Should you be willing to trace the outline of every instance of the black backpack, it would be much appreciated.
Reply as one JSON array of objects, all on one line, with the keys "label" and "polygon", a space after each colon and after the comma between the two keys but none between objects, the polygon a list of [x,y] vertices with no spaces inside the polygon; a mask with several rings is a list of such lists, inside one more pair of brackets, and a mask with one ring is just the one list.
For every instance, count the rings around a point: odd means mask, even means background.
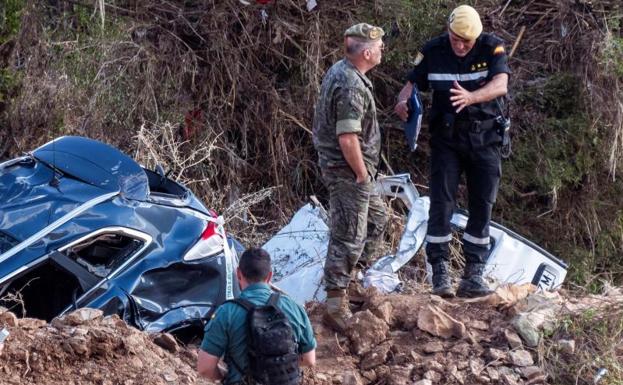
[{"label": "black backpack", "polygon": [[246,373],[234,362],[234,366],[247,378],[247,384],[270,385],[298,385],[300,381],[298,346],[295,341],[292,327],[287,317],[277,305],[280,295],[279,293],[273,293],[265,306],[257,306],[245,299],[240,298],[229,301],[236,303],[247,310],[247,323],[249,340],[247,341],[249,366]]}]

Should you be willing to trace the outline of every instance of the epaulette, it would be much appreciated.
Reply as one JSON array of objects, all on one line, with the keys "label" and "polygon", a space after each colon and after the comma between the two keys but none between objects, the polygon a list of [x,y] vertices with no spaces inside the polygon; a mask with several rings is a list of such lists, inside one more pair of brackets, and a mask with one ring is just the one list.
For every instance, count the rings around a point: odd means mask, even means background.
[{"label": "epaulette", "polygon": [[445,46],[448,44],[448,35],[446,34],[442,34],[430,40],[426,43],[422,49],[423,53],[424,52],[436,47]]},{"label": "epaulette", "polygon": [[480,36],[481,42],[482,44],[488,46],[492,47],[496,47],[500,45],[504,45],[504,40],[493,34],[489,33],[482,33],[481,38]]}]

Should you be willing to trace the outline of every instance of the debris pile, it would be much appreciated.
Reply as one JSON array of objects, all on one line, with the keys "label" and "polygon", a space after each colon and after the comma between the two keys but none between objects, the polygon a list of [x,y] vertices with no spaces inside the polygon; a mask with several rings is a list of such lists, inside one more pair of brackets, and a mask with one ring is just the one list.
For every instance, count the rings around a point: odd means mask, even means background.
[{"label": "debris pile", "polygon": [[[153,336],[153,342],[149,335],[129,326],[116,315],[104,317],[99,309],[81,309],[63,317],[55,319],[49,324],[42,320],[27,318],[19,319],[12,313],[0,308],[0,326],[6,326],[10,334],[0,355],[0,384],[20,384],[77,385],[95,384],[100,385],[178,384],[182,385],[208,383],[198,381],[194,366],[195,357],[191,351],[178,348],[174,339],[169,339],[166,334]],[[159,347],[157,343],[167,347],[169,351]]]},{"label": "debris pile", "polygon": [[[363,290],[363,299],[344,336],[322,326],[320,321],[324,305],[316,304],[311,307],[310,313],[319,341],[318,353],[319,361],[317,368],[306,373],[306,384],[320,385],[339,384],[359,385],[370,384],[421,384],[546,384],[548,377],[536,349],[544,330],[551,330],[559,318],[590,307],[596,309],[614,301],[622,304],[623,297],[612,297],[607,301],[597,297],[571,301],[556,293],[535,293],[532,285],[499,287],[490,297],[467,300],[456,299],[448,301],[428,294],[398,295],[380,295],[373,289]],[[563,354],[574,354],[575,341],[561,339],[555,343]]]}]

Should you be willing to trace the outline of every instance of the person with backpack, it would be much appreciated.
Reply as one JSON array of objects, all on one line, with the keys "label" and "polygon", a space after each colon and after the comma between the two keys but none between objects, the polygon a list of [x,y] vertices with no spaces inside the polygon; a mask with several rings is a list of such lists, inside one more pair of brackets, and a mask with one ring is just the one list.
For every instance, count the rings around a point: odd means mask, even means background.
[{"label": "person with backpack", "polygon": [[[273,291],[269,284],[272,278],[271,256],[262,248],[249,248],[241,255],[236,273],[241,290],[240,298],[224,302],[216,311],[212,319],[206,326],[203,340],[198,355],[197,370],[200,375],[213,381],[222,380],[225,385],[237,384],[242,385],[292,385],[299,384],[301,379],[300,366],[315,366],[315,354],[316,342],[310,320],[303,308],[286,295]],[[227,367],[226,371],[220,368],[219,363],[222,357]]]}]

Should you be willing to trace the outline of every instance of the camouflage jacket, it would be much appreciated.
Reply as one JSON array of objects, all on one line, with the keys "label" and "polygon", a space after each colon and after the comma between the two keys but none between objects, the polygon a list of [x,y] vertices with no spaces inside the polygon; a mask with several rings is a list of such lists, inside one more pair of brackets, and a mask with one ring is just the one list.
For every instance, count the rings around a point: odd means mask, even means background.
[{"label": "camouflage jacket", "polygon": [[359,138],[364,162],[369,173],[374,176],[380,159],[381,138],[373,92],[373,86],[369,79],[361,73],[346,59],[342,59],[333,65],[326,74],[323,80],[319,98],[316,107],[313,125],[313,142],[319,157],[319,164],[321,168],[348,166],[338,143],[338,135],[346,133],[356,133]]}]

